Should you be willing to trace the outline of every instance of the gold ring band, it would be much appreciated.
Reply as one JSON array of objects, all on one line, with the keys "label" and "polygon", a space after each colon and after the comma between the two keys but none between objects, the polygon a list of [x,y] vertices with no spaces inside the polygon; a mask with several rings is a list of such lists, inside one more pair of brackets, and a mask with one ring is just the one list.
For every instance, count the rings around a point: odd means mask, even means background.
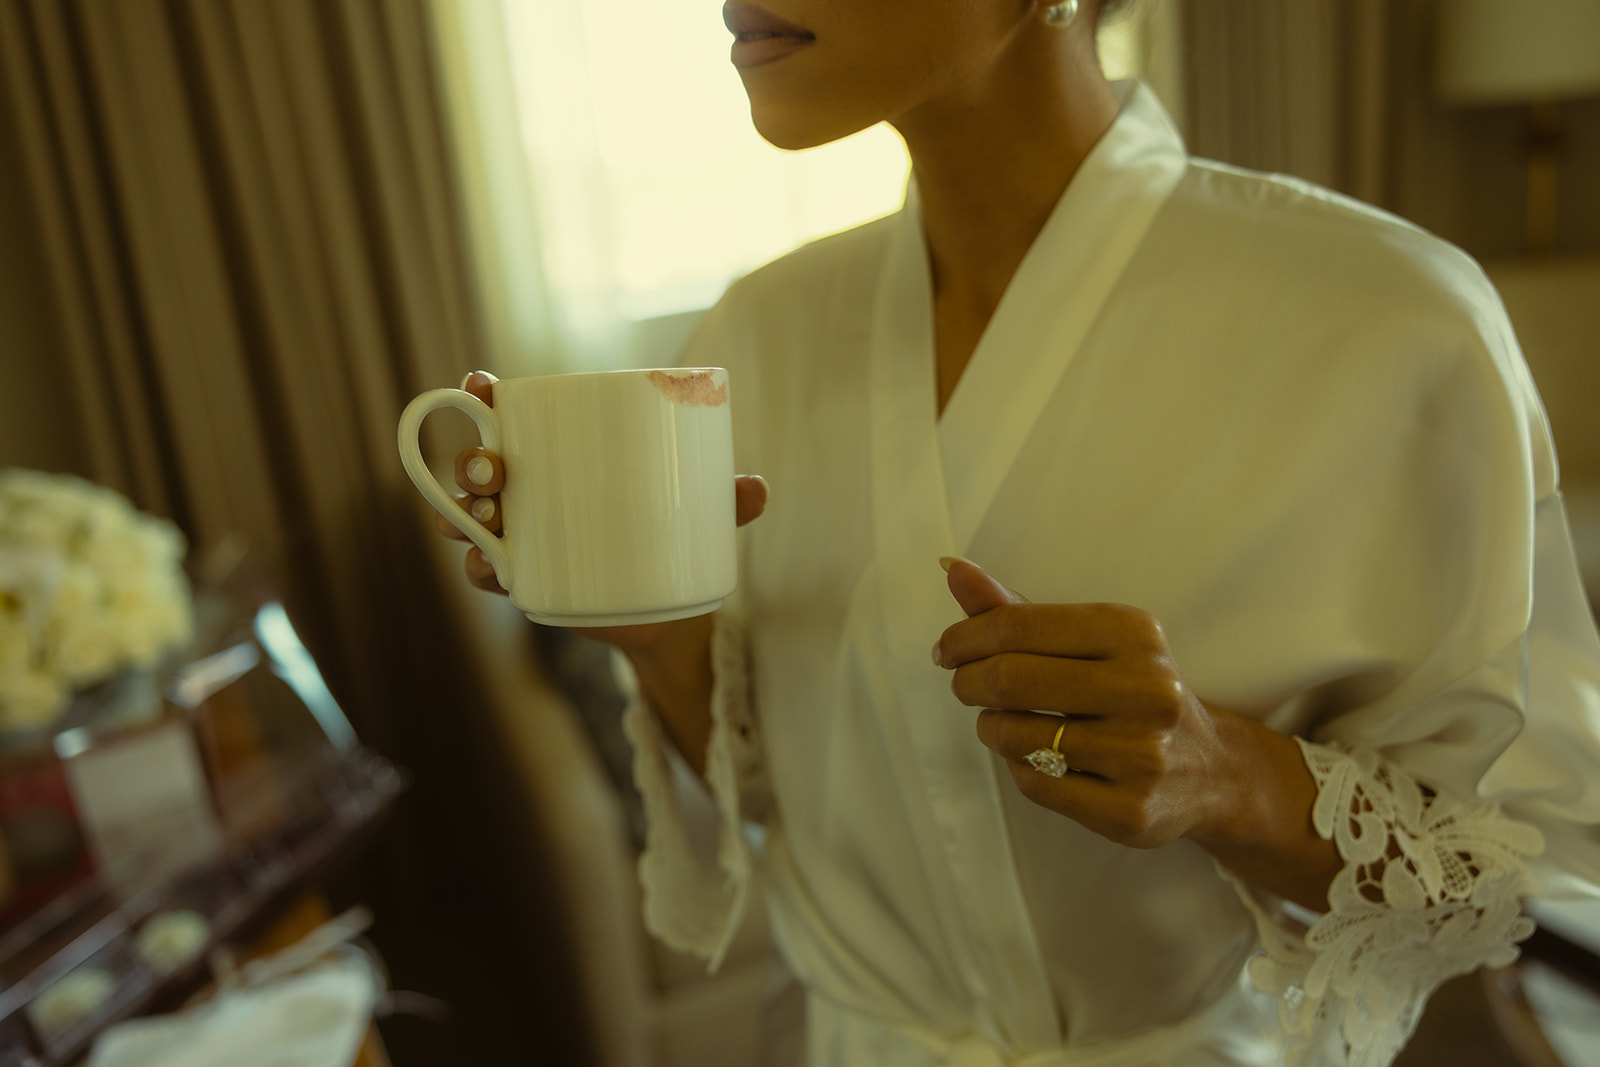
[{"label": "gold ring band", "polygon": [[1063,719],[1056,732],[1049,748],[1035,750],[1024,757],[1025,762],[1041,773],[1054,778],[1064,777],[1070,769],[1064,757],[1060,752],[1058,747],[1066,725],[1069,720]]}]

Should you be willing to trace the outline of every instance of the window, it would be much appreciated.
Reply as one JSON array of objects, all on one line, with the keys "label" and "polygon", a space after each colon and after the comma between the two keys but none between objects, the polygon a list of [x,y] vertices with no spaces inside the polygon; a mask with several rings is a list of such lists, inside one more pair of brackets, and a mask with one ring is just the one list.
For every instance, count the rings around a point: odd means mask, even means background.
[{"label": "window", "polygon": [[[513,108],[480,84],[474,107],[515,113],[541,269],[521,272],[542,278],[541,304],[566,322],[562,332],[584,352],[563,361],[594,366],[632,362],[639,327],[708,307],[734,278],[808,241],[899,209],[910,164],[897,133],[883,124],[839,142],[797,154],[773,149],[754,131],[716,0],[663,0],[626,4],[605,0],[500,0],[498,28],[488,29],[478,3],[439,0],[442,23],[479,23],[456,66],[456,78],[481,82],[486,58],[503,65]],[[1142,19],[1122,19],[1102,32],[1102,58],[1111,77],[1127,76],[1139,67]],[[503,224],[515,211],[484,210],[483,240],[516,241]],[[504,299],[512,316],[532,282],[524,282]],[[498,271],[528,250],[507,249],[490,269]],[[478,152],[505,156],[508,146],[490,144]]]}]

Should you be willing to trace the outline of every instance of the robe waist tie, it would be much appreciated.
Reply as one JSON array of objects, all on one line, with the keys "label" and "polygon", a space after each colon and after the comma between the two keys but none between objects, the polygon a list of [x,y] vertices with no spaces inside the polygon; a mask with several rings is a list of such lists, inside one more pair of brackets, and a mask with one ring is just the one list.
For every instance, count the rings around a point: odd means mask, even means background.
[{"label": "robe waist tie", "polygon": [[[1171,1067],[1192,1063],[1270,1064],[1276,1061],[1279,1042],[1270,1021],[1264,1017],[1245,978],[1204,1009],[1174,1025],[1074,1047],[1038,1050],[1008,1056],[994,1039],[978,1034],[951,1039],[923,1027],[877,1019],[849,1009],[813,990],[808,997],[808,1035],[811,1051],[807,1062],[813,1067],[851,1067],[866,1063],[910,1067]],[[1209,1050],[1213,1055],[1185,1056],[1201,1049]]]}]

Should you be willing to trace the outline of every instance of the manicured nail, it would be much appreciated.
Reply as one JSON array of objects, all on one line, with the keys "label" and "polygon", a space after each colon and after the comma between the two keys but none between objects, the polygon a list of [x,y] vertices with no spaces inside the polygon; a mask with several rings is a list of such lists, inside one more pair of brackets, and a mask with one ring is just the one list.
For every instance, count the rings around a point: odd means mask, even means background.
[{"label": "manicured nail", "polygon": [[471,514],[480,524],[486,524],[493,518],[496,508],[494,499],[486,497],[476,499],[471,508]]},{"label": "manicured nail", "polygon": [[466,467],[468,478],[476,485],[488,485],[492,479],[494,474],[494,467],[490,460],[482,456],[478,456],[469,461]]},{"label": "manicured nail", "polygon": [[942,658],[941,643],[942,639],[935,641],[932,647],[932,661],[935,666],[943,668],[945,665]]},{"label": "manicured nail", "polygon": [[461,381],[458,387],[461,390],[466,391],[469,382],[477,371],[473,371],[466,374]]},{"label": "manicured nail", "polygon": [[959,561],[968,563],[981,570],[981,566],[970,560],[963,557],[953,556],[940,557],[939,562],[947,574],[954,563]]}]

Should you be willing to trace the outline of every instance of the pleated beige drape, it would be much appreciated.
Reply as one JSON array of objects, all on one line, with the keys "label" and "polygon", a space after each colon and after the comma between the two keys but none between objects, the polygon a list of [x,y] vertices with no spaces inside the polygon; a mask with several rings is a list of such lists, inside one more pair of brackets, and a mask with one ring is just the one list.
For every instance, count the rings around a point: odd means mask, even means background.
[{"label": "pleated beige drape", "polygon": [[1393,201],[1395,180],[1392,138],[1396,136],[1394,46],[1397,24],[1408,17],[1410,5],[1389,0],[1182,0],[1186,142],[1195,155],[1262,170],[1293,174],[1385,207]]},{"label": "pleated beige drape", "polygon": [[0,3],[0,69],[13,110],[66,345],[63,356],[95,479],[180,522],[198,554],[239,536],[280,587],[367,740],[388,743],[406,688],[404,661],[429,634],[410,593],[429,580],[415,545],[425,516],[395,457],[394,426],[403,401],[422,389],[455,382],[477,362],[477,337],[423,2],[415,0],[5,0]]},{"label": "pleated beige drape", "polygon": [[[395,427],[403,403],[422,389],[454,384],[480,361],[479,330],[424,0],[0,0],[0,107],[9,107],[27,194],[63,345],[57,371],[83,441],[84,473],[183,527],[196,560],[229,541],[244,543],[256,568],[269,578],[364,742],[413,772],[415,785],[357,891],[371,903],[417,917],[438,892],[457,892],[469,849],[462,829],[486,818],[472,785],[487,750],[471,680],[460,678],[441,583],[460,579],[441,568],[430,515],[396,458]],[[465,423],[436,433],[436,466],[468,439]]]},{"label": "pleated beige drape", "polygon": [[[553,1063],[588,1062],[569,939],[542,873],[545,853],[517,771],[459,644],[459,552],[448,551],[397,458],[395,428],[404,402],[486,363],[480,294],[494,288],[474,275],[456,144],[474,133],[446,113],[432,0],[0,0],[0,159],[20,159],[25,205],[0,221],[20,219],[37,250],[0,248],[0,256],[33,257],[50,303],[31,330],[1,331],[0,389],[59,382],[29,440],[54,432],[81,434],[70,466],[182,526],[197,558],[240,538],[276,590],[362,740],[411,772],[414,781],[378,847],[351,853],[362,869],[341,874],[338,889],[376,908],[375,939],[396,966],[396,980],[452,1002],[455,1028],[418,1035],[453,1048],[435,1062],[513,1062],[478,1047],[490,1034]],[[464,419],[430,426],[426,451],[440,473],[475,431]]]},{"label": "pleated beige drape", "polygon": [[[1489,265],[1524,255],[1529,110],[1515,105],[1469,107],[1443,98],[1434,82],[1438,0],[1180,0],[1187,142],[1194,154],[1248,167],[1298,175],[1398,214],[1458,246]],[[1594,154],[1576,150],[1579,130],[1595,128],[1594,100],[1564,104],[1575,133],[1558,181],[1562,189],[1581,190],[1594,186]],[[1587,254],[1595,243],[1582,235],[1596,233],[1594,197],[1567,197],[1556,244],[1563,254]]]}]

